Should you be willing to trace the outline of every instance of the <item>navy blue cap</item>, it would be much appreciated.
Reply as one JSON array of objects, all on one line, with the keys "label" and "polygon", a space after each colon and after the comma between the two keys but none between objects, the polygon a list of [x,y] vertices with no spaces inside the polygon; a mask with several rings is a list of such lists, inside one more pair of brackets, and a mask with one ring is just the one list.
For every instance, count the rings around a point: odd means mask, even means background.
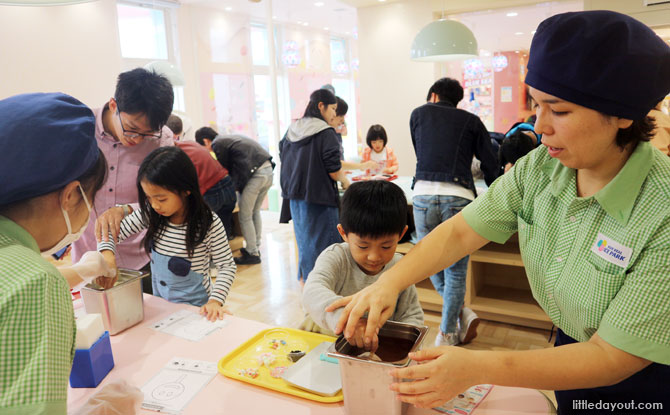
[{"label": "navy blue cap", "polygon": [[95,138],[95,118],[93,112],[85,105],[73,97],[60,93],[33,93],[14,96],[0,101],[0,179],[0,206],[43,195],[59,189],[83,175],[98,160],[99,152]]},{"label": "navy blue cap", "polygon": [[558,14],[541,22],[532,40],[525,82],[531,87],[564,100],[613,116],[633,120],[643,119],[652,108],[670,92],[670,46],[645,25],[629,16],[611,11],[585,11]]}]

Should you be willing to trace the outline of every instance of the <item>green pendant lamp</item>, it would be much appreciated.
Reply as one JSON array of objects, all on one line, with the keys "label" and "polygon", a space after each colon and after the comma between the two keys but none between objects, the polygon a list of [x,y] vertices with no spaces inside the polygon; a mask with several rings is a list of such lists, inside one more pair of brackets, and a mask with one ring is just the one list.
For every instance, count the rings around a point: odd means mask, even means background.
[{"label": "green pendant lamp", "polygon": [[415,61],[445,61],[469,59],[478,56],[478,47],[477,42],[473,34],[468,27],[457,21],[444,19],[440,19],[429,24],[422,29],[415,37],[411,47],[411,59]]}]

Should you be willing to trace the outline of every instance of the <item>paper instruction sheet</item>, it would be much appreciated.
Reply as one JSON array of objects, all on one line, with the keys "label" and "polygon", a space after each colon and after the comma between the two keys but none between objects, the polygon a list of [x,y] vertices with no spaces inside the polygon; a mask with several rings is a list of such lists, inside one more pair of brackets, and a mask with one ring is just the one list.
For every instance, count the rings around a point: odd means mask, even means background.
[{"label": "paper instruction sheet", "polygon": [[209,321],[203,316],[195,312],[187,310],[180,310],[162,320],[153,323],[148,326],[155,330],[196,342],[201,340],[205,337],[230,323],[225,318],[222,320],[217,320],[213,322]]},{"label": "paper instruction sheet", "polygon": [[149,381],[141,389],[144,394],[144,398],[141,408],[167,414],[180,414],[195,396],[199,392],[213,379],[217,372],[217,367],[215,362],[200,361],[175,357]]},{"label": "paper instruction sheet", "polygon": [[451,415],[468,415],[472,413],[488,394],[494,385],[486,384],[471,386],[466,392],[458,395],[440,407],[432,408],[438,411]]}]

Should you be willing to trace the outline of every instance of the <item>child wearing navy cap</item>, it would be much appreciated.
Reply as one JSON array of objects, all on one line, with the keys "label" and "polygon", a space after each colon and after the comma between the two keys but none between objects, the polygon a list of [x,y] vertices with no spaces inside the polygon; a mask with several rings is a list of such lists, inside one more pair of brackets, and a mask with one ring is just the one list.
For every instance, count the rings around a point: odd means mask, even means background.
[{"label": "child wearing navy cap", "polygon": [[353,337],[359,317],[367,312],[366,343],[395,304],[398,290],[417,282],[491,242],[502,243],[518,231],[520,251],[533,296],[558,329],[554,348],[523,351],[484,351],[450,347],[427,349],[409,356],[421,364],[391,371],[391,375],[401,381],[391,385],[402,400],[424,408],[439,405],[471,386],[483,383],[557,391],[558,414],[589,413],[631,413],[666,414],[670,405],[670,273],[670,159],[649,144],[655,126],[647,114],[670,90],[670,46],[642,23],[626,15],[609,11],[587,11],[561,14],[546,19],[538,27],[531,45],[526,79],[536,110],[535,132],[542,135],[542,145],[519,160],[511,171],[497,179],[487,192],[430,233],[415,248],[371,286],[330,306],[328,310],[347,305],[335,329]]}]

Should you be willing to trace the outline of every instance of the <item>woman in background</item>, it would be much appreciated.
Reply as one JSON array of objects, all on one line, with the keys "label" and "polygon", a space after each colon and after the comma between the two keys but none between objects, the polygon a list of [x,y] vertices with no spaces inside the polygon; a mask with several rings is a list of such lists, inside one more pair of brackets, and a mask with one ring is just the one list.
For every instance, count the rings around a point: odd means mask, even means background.
[{"label": "woman in background", "polygon": [[293,122],[279,145],[281,164],[280,180],[283,198],[289,200],[299,254],[299,264],[298,279],[301,284],[305,282],[319,254],[331,244],[341,242],[337,228],[339,213],[339,196],[336,182],[340,181],[345,189],[349,183],[341,166],[340,147],[334,128],[330,124],[336,116],[337,101],[335,96],[327,89],[319,89],[312,93],[303,117]]}]

